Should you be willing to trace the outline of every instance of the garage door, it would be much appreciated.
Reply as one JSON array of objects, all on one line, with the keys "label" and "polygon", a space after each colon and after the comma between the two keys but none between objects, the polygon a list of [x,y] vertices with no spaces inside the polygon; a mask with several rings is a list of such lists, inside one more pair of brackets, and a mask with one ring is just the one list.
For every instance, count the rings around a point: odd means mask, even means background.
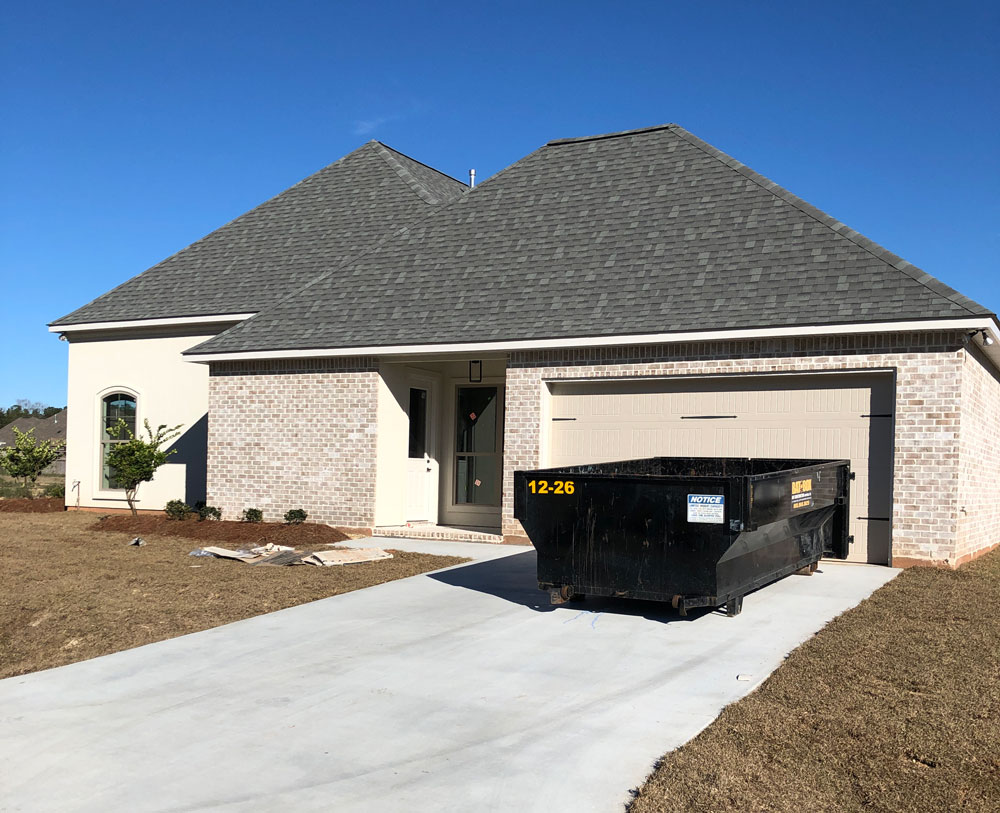
[{"label": "garage door", "polygon": [[851,493],[852,533],[855,539],[850,558],[854,561],[888,563],[890,546],[893,387],[889,374],[832,374],[828,375],[684,379],[650,381],[576,382],[552,383],[549,465],[556,466],[654,456],[747,457],[850,459],[856,476]]}]

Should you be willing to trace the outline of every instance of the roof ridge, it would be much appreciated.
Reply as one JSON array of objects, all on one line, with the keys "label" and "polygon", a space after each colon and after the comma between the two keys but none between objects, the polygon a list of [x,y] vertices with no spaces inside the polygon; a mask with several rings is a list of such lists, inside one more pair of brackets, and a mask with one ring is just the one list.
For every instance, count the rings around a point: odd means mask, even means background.
[{"label": "roof ridge", "polygon": [[577,137],[556,139],[547,142],[544,146],[552,146],[623,137],[676,128],[678,125],[670,123],[659,125],[655,125],[646,127],[601,134]]},{"label": "roof ridge", "polygon": [[687,142],[723,163],[749,180],[830,229],[881,261],[903,273],[932,292],[963,308],[973,315],[982,315],[989,311],[981,305],[920,268],[902,258],[776,183],[691,133],[679,125],[672,124],[665,127]]},{"label": "roof ridge", "polygon": [[436,205],[447,201],[433,194],[396,156],[400,157],[431,170],[461,187],[466,186],[459,181],[435,168],[414,159],[374,139],[364,145],[369,147],[386,162],[415,193],[425,202],[431,205]]}]

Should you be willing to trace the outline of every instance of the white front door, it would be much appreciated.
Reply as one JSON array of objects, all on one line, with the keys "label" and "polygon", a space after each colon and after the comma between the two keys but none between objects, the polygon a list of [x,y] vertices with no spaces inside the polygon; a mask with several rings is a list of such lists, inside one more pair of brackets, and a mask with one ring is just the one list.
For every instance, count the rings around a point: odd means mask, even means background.
[{"label": "white front door", "polygon": [[406,491],[406,521],[432,521],[432,504],[437,490],[433,487],[437,472],[430,455],[431,426],[430,391],[428,387],[413,386],[409,390],[409,428]]}]

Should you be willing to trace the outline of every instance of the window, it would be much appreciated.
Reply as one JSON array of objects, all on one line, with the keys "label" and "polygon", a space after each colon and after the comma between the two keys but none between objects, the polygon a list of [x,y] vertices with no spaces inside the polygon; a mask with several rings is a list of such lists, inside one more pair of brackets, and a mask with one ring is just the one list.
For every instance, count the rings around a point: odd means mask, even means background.
[{"label": "window", "polygon": [[411,388],[409,396],[409,458],[424,458],[427,451],[427,390],[419,388]]},{"label": "window", "polygon": [[103,489],[117,489],[121,487],[114,478],[114,473],[106,463],[108,452],[112,445],[126,441],[130,438],[125,432],[117,433],[119,421],[123,421],[127,429],[134,435],[136,431],[136,398],[130,394],[118,392],[102,398],[101,435],[102,485]]}]

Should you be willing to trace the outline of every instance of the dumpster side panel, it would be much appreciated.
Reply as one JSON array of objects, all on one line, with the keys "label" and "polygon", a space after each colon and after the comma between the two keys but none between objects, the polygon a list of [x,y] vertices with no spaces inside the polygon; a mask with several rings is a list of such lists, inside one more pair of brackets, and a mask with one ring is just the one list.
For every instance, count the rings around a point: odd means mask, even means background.
[{"label": "dumpster side panel", "polygon": [[[542,586],[570,585],[578,593],[669,601],[675,595],[715,595],[715,564],[736,535],[728,530],[730,518],[738,518],[742,509],[738,493],[728,481],[705,479],[666,480],[543,471],[515,473],[515,513],[538,551],[538,580]],[[690,513],[689,495],[704,498],[707,504]],[[557,477],[563,486],[555,493]],[[548,482],[543,494],[539,483]],[[566,483],[570,481],[572,492],[568,495]]]}]

